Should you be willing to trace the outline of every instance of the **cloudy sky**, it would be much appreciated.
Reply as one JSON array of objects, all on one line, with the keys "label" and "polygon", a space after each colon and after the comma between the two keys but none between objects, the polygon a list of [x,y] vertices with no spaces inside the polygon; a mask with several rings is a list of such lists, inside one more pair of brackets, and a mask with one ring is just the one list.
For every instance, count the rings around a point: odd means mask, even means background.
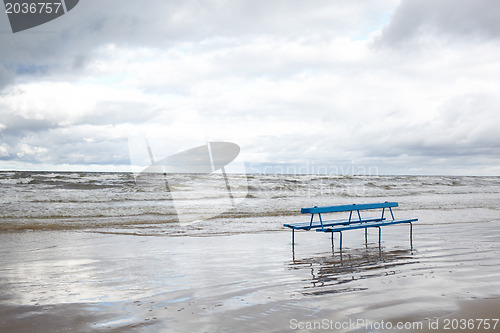
[{"label": "cloudy sky", "polygon": [[132,164],[140,167],[141,148],[131,143],[139,137],[149,137],[157,158],[213,141],[228,141],[238,144],[248,172],[308,172],[392,174],[500,175],[500,4],[490,0],[301,0],[174,0],[83,0],[71,11],[55,20],[35,28],[13,34],[6,13],[0,13],[0,170],[131,170]]}]

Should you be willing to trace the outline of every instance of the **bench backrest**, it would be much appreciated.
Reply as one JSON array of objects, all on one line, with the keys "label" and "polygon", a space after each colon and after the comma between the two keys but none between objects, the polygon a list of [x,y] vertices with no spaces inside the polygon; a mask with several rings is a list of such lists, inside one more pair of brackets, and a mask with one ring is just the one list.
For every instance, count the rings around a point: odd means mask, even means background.
[{"label": "bench backrest", "polygon": [[346,205],[332,206],[318,207],[302,208],[301,211],[302,214],[309,214],[328,213],[350,211],[364,210],[373,209],[387,208],[394,207],[398,207],[398,202],[385,202],[383,203],[359,204]]}]

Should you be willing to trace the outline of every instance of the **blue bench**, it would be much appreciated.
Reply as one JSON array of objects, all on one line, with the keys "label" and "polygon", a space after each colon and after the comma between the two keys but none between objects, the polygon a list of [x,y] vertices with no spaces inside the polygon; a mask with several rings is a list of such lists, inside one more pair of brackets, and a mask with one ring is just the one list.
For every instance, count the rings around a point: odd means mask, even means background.
[{"label": "blue bench", "polygon": [[[294,244],[294,234],[295,230],[309,230],[314,229],[319,232],[332,232],[332,247],[333,245],[333,234],[336,232],[340,233],[340,248],[342,248],[342,232],[348,230],[361,229],[365,229],[365,244],[367,241],[367,228],[379,228],[379,246],[381,241],[381,226],[401,224],[407,223],[410,224],[410,243],[412,247],[412,223],[419,220],[415,218],[411,219],[395,219],[391,208],[398,207],[398,202],[385,202],[383,203],[359,204],[332,206],[304,208],[300,209],[302,214],[311,214],[310,222],[287,224],[282,225],[292,229],[292,244]],[[349,217],[344,219],[324,220],[321,214],[334,213],[349,212]],[[361,211],[376,209],[381,209],[381,215],[377,217],[362,218]],[[384,217],[387,208],[390,211],[391,219],[387,219]],[[318,220],[314,222],[314,215],[318,215]],[[353,212],[356,212],[356,216],[353,216]]]}]

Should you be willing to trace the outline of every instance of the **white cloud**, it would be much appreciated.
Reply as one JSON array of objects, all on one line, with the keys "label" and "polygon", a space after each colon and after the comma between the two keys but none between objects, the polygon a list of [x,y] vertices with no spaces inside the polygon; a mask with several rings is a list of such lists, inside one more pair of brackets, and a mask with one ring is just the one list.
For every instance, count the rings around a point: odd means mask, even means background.
[{"label": "white cloud", "polygon": [[443,40],[450,38],[469,41],[495,39],[500,38],[500,24],[498,18],[500,14],[500,7],[492,6],[492,2],[488,0],[460,1],[450,0],[421,0],[417,1],[403,0],[392,16],[390,24],[384,29],[380,43],[389,46],[400,46],[404,44],[413,44],[422,36],[438,36]]}]

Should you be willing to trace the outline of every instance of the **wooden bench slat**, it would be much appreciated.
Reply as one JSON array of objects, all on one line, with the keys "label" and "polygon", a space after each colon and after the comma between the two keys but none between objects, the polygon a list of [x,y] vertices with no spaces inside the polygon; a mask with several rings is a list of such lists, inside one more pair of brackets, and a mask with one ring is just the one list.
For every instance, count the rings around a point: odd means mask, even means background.
[{"label": "wooden bench slat", "polygon": [[[351,221],[348,219],[343,219],[323,221],[323,227],[333,226],[338,225],[344,225],[358,223],[363,223],[386,220],[379,217],[371,217],[369,218],[364,218],[360,221],[359,219],[351,219]],[[303,222],[288,224],[283,224],[284,227],[286,227],[298,230],[307,229],[312,229],[321,228],[321,221],[313,221],[312,226],[310,222]]]},{"label": "wooden bench slat", "polygon": [[383,203],[360,204],[346,205],[333,206],[321,207],[316,207],[302,208],[301,211],[302,214],[310,214],[327,213],[340,212],[351,211],[364,210],[385,208],[398,207],[398,202],[385,202]]},{"label": "wooden bench slat", "polygon": [[393,220],[377,221],[369,222],[357,225],[350,225],[343,227],[337,226],[339,227],[328,228],[316,229],[316,231],[321,232],[337,232],[356,229],[368,228],[375,227],[379,227],[387,225],[399,224],[404,223],[409,223],[418,221],[419,220],[415,218],[413,219],[401,219]]}]

